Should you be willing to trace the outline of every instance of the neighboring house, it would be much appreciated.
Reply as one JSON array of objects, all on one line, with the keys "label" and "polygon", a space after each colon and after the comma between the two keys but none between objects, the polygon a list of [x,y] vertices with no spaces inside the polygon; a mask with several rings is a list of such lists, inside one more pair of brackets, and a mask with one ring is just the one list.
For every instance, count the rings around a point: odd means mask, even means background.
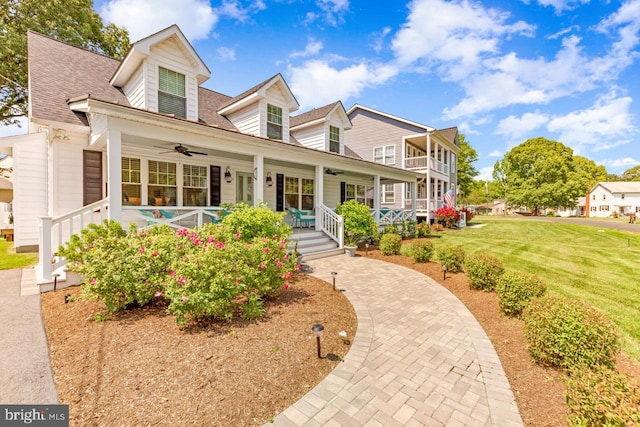
[{"label": "neighboring house", "polygon": [[[287,207],[315,210],[315,229],[342,244],[342,232],[332,209],[340,202],[360,195],[350,192],[351,185],[368,188],[365,197],[375,217],[380,218],[382,185],[411,188],[414,193],[420,174],[366,158],[355,158],[345,145],[345,131],[353,126],[340,102],[296,116],[290,115],[300,107],[280,73],[233,98],[200,86],[211,73],[178,27],[174,25],[136,42],[122,62],[54,40],[33,32],[28,32],[29,92],[28,134],[0,139],[0,152],[9,151],[14,159],[14,189],[15,245],[17,251],[39,248],[38,282],[51,281],[52,266],[48,263],[59,244],[88,224],[107,218],[124,223],[135,222],[140,225],[161,221],[177,227],[215,221],[223,203],[267,203],[274,211],[285,212]],[[456,150],[444,137],[437,136],[436,156],[454,171],[455,159],[447,154]],[[440,172],[436,179],[455,185],[451,173]],[[426,127],[417,138],[424,144],[431,132]],[[403,211],[407,218],[415,217],[415,211]],[[414,140],[407,135],[406,146]]]},{"label": "neighboring house", "polygon": [[12,225],[13,220],[12,211],[12,201],[13,187],[12,178],[13,160],[11,156],[6,155],[0,159],[0,228],[6,228]]},{"label": "neighboring house", "polygon": [[[433,220],[435,211],[445,205],[444,196],[447,191],[457,187],[457,157],[461,150],[456,127],[439,130],[367,107],[356,104],[346,112],[353,126],[345,131],[345,145],[356,155],[367,160],[416,172],[421,176],[417,188],[406,184],[386,180],[382,182],[381,207],[393,209],[416,209],[417,216]],[[348,183],[347,192],[352,193],[365,202],[371,204],[370,198],[373,193],[369,187],[359,188],[356,183]]]},{"label": "neighboring house", "polygon": [[623,216],[627,216],[632,213],[636,214],[640,212],[640,182],[600,182],[593,187],[587,196],[585,205],[588,217],[604,218],[616,215]]},{"label": "neighboring house", "polygon": [[582,217],[586,216],[587,209],[586,208],[586,197],[580,197],[577,202],[575,207],[567,208],[561,208],[563,207],[557,209],[557,214],[561,217]]}]

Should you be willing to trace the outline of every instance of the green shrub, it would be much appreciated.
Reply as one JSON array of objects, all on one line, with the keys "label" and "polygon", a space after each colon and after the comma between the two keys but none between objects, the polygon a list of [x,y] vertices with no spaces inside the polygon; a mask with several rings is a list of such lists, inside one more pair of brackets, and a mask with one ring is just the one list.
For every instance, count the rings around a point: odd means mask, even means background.
[{"label": "green shrub", "polygon": [[495,287],[499,279],[505,271],[501,261],[492,255],[483,253],[477,253],[466,257],[465,262],[465,269],[470,287],[473,289],[479,289],[487,291],[492,291]]},{"label": "green shrub", "polygon": [[464,250],[461,246],[443,245],[438,248],[436,252],[438,259],[442,265],[446,265],[447,271],[452,272],[459,272],[463,271],[465,258],[466,255]]},{"label": "green shrub", "polygon": [[420,263],[429,262],[432,257],[434,252],[434,248],[433,244],[429,240],[423,239],[416,239],[411,242],[410,246],[409,255],[411,258],[413,263]]},{"label": "green shrub", "polygon": [[285,214],[271,211],[267,205],[262,204],[258,207],[254,207],[244,203],[237,203],[231,212],[224,216],[222,221],[228,231],[233,234],[240,234],[242,241],[249,241],[254,238],[259,237],[271,238],[273,236],[278,236],[283,238],[287,238],[291,235],[292,231],[291,227],[285,223],[283,219]]},{"label": "green shrub", "polygon": [[400,233],[402,238],[413,237],[415,236],[416,232],[416,221],[410,220],[412,221],[403,221],[401,225]]},{"label": "green shrub", "polygon": [[572,371],[566,386],[566,399],[570,412],[568,416],[569,426],[586,426],[590,427],[605,426],[635,426],[640,425],[640,386],[626,375],[612,370],[599,368],[591,370],[581,369]]},{"label": "green shrub", "polygon": [[587,304],[565,298],[549,296],[545,296],[532,300],[522,313],[525,324],[525,333],[529,346],[530,353],[536,362],[546,365],[567,369],[597,365],[614,366],[615,357],[620,347],[617,332],[613,323],[603,314]]},{"label": "green shrub", "polygon": [[336,213],[343,216],[344,224],[344,245],[349,246],[355,246],[365,239],[370,238],[377,240],[378,231],[376,222],[370,212],[368,206],[353,199],[338,205],[335,210]]},{"label": "green shrub", "polygon": [[420,238],[421,237],[428,237],[431,235],[431,231],[429,222],[425,221],[418,224],[417,223],[416,230],[416,237]]},{"label": "green shrub", "polygon": [[520,317],[524,309],[528,304],[531,299],[542,296],[546,291],[546,284],[532,274],[521,272],[506,272],[499,279],[496,289],[500,306],[502,310],[506,315]]},{"label": "green shrub", "polygon": [[402,245],[402,237],[398,234],[390,233],[388,234],[384,234],[380,240],[379,247],[380,250],[383,255],[395,255],[399,253]]}]

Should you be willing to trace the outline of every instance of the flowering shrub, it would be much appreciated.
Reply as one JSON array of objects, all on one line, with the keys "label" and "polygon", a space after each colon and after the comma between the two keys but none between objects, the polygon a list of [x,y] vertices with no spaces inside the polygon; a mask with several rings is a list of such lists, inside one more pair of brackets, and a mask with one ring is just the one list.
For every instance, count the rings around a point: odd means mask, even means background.
[{"label": "flowering shrub", "polygon": [[460,216],[458,212],[453,208],[449,207],[442,207],[435,212],[435,216],[436,222],[443,224],[446,228],[454,228],[459,220]]},{"label": "flowering shrub", "polygon": [[287,241],[292,229],[282,222],[282,216],[264,207],[242,207],[225,217],[222,224],[208,224],[196,230],[181,229],[176,231],[167,226],[155,226],[147,230],[138,230],[134,225],[127,234],[117,222],[106,222],[102,225],[92,225],[79,236],[75,236],[67,246],[60,248],[60,253],[68,258],[71,269],[85,277],[84,293],[103,302],[109,312],[122,310],[134,304],[143,305],[155,297],[169,299],[168,311],[176,316],[176,323],[181,324],[207,316],[229,318],[239,311],[245,318],[254,319],[263,314],[263,298],[272,295],[279,289],[288,287],[293,275],[299,268],[296,255],[288,253]]},{"label": "flowering shrub", "polygon": [[466,216],[466,221],[469,222],[471,221],[475,214],[471,211],[465,208],[463,209],[461,209],[460,212],[464,212]]}]

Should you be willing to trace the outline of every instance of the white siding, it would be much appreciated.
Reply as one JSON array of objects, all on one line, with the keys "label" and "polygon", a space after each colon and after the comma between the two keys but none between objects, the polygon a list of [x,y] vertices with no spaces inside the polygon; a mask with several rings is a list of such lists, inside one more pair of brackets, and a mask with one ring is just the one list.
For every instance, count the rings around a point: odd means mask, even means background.
[{"label": "white siding", "polygon": [[158,102],[157,98],[158,84],[158,67],[161,66],[170,70],[185,74],[185,79],[187,103],[187,119],[196,121],[198,118],[198,107],[197,90],[198,86],[195,74],[195,64],[191,63],[174,40],[169,39],[152,47],[150,56],[146,61],[147,92],[149,99],[149,103],[148,108],[152,111],[158,111]]},{"label": "white siding", "polygon": [[[228,118],[240,132],[252,135],[260,136],[259,103],[255,103],[244,108],[229,115]],[[266,105],[265,107],[265,124],[266,122]],[[266,138],[266,124],[264,135]]]},{"label": "white siding", "polygon": [[325,134],[325,127],[323,123],[317,125],[304,128],[293,133],[293,136],[303,145],[307,147],[319,150],[326,151]]},{"label": "white siding", "polygon": [[289,111],[287,99],[278,84],[275,84],[268,88],[266,92],[266,98],[260,102],[260,121],[261,131],[260,135],[266,137],[267,133],[267,104],[275,105],[282,108],[282,112],[283,142],[289,142],[289,129],[290,125],[289,118]]},{"label": "white siding", "polygon": [[82,207],[83,203],[83,147],[86,146],[86,141],[77,140],[72,142],[58,143],[54,143],[53,149],[54,155],[55,168],[53,176],[54,182],[54,188],[57,188],[53,196],[53,209],[52,216],[56,217]]},{"label": "white siding", "polygon": [[38,245],[39,239],[40,218],[48,215],[47,209],[48,167],[48,160],[46,134],[31,134],[28,139],[16,143],[13,149],[14,163],[14,173],[13,177],[14,187],[14,193],[21,196],[14,198],[14,207],[15,247]]},{"label": "white siding", "polygon": [[146,108],[145,97],[145,90],[143,69],[144,67],[140,66],[136,71],[128,82],[124,85],[123,90],[131,106],[142,109]]}]

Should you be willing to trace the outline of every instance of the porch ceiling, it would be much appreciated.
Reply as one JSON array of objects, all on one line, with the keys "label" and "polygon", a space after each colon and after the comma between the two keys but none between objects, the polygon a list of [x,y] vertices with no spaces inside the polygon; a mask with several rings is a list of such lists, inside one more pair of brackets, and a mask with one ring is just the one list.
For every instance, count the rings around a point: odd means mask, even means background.
[{"label": "porch ceiling", "polygon": [[[123,132],[122,139],[123,148],[131,147],[145,151],[147,155],[164,157],[168,159],[179,159],[188,157],[181,154],[176,151],[167,153],[167,151],[174,150],[174,147],[180,144],[187,147],[192,150],[208,153],[208,157],[215,158],[221,158],[238,160],[243,161],[252,161],[252,156],[211,149],[200,145],[191,144],[188,140],[180,141],[172,141],[153,139],[136,135],[124,134]],[[193,155],[197,158],[206,156]]]}]

